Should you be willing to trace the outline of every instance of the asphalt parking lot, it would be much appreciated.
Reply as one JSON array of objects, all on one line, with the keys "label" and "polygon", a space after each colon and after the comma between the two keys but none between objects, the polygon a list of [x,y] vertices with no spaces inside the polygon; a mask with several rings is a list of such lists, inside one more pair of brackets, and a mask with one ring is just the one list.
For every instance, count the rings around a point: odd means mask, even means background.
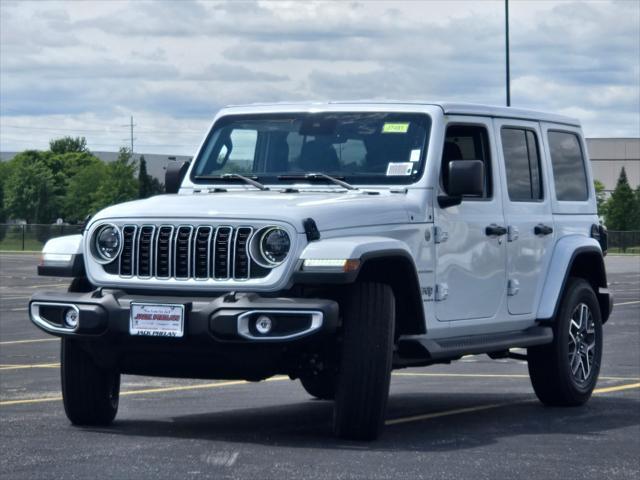
[{"label": "asphalt parking lot", "polygon": [[535,399],[524,362],[513,360],[492,361],[485,356],[467,357],[451,365],[396,371],[393,376],[386,431],[378,442],[366,443],[335,440],[330,433],[331,403],[311,399],[297,382],[278,377],[262,383],[196,381],[124,376],[118,416],[109,428],[74,428],[66,420],[60,397],[59,374],[59,341],[40,332],[28,321],[26,307],[30,294],[40,287],[65,290],[65,280],[35,276],[36,255],[2,254],[0,258],[0,478],[27,478],[309,478],[399,478],[486,479],[513,478],[611,479],[640,477],[640,257],[608,256],[607,264],[616,307],[605,329],[605,348],[601,377],[594,397],[586,406],[572,409],[544,407]]}]

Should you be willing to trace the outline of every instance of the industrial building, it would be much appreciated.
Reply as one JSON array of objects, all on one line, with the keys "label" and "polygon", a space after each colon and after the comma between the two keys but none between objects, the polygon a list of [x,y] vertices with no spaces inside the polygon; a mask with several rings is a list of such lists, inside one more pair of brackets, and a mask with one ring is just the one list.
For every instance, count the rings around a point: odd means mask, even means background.
[{"label": "industrial building", "polygon": [[[591,160],[594,178],[602,182],[605,186],[605,191],[610,192],[614,190],[621,170],[624,165],[631,187],[635,189],[640,183],[640,138],[587,138],[587,144],[588,152]],[[181,155],[172,155],[150,154],[135,154],[136,159],[140,155],[144,155],[146,161],[149,174],[164,182],[164,173],[169,162],[176,161],[189,161],[192,157]],[[94,155],[106,162],[113,161],[118,157],[118,152],[105,152],[93,151]],[[9,161],[17,152],[0,152],[0,161]]]}]

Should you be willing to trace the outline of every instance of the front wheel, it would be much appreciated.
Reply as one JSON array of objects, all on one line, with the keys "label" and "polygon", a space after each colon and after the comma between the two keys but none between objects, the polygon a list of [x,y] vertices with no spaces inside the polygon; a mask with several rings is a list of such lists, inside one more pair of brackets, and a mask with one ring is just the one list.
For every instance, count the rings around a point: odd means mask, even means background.
[{"label": "front wheel", "polygon": [[115,417],[118,409],[120,386],[120,376],[119,372],[102,368],[95,363],[93,359],[77,342],[63,337],[61,345],[61,374],[64,409],[69,420],[75,425],[109,425]]},{"label": "front wheel", "polygon": [[333,426],[335,435],[343,438],[361,440],[372,440],[378,437],[384,422],[389,389],[394,339],[395,301],[391,288],[385,284],[370,282],[363,282],[354,285],[344,306],[343,317],[343,333],[340,364],[336,389]]},{"label": "front wheel", "polygon": [[583,279],[570,277],[553,325],[554,337],[553,342],[547,345],[533,347],[528,349],[528,369],[533,388],[540,401],[547,405],[558,406],[576,406],[584,404],[590,397],[597,382],[600,369],[603,345],[601,315],[597,298],[590,284]]},{"label": "front wheel", "polygon": [[330,370],[324,370],[320,372],[307,374],[299,376],[301,383],[304,389],[312,396],[322,400],[332,400],[335,398],[336,382],[336,376],[334,372]]}]

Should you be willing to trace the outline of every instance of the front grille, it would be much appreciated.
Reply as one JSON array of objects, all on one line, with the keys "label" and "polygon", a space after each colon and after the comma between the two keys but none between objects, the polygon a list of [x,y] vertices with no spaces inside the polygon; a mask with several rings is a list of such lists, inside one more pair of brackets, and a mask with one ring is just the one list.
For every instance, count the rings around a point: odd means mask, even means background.
[{"label": "front grille", "polygon": [[227,281],[232,280],[246,280],[265,277],[270,270],[262,268],[251,259],[249,252],[249,241],[255,229],[247,226],[234,227],[228,226],[198,225],[126,225],[122,227],[123,246],[118,265],[120,277],[129,277],[184,280],[190,279]]}]

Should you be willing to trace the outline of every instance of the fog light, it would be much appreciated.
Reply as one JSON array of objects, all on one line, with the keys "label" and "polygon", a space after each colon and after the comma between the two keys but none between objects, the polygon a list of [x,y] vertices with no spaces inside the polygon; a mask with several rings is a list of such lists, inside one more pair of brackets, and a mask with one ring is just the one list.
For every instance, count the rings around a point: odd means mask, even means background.
[{"label": "fog light", "polygon": [[79,317],[79,313],[76,309],[70,308],[65,313],[65,325],[70,328],[76,328],[78,325]]},{"label": "fog light", "polygon": [[255,325],[257,332],[263,335],[267,334],[271,331],[273,324],[271,318],[265,315],[262,315],[258,317]]}]

